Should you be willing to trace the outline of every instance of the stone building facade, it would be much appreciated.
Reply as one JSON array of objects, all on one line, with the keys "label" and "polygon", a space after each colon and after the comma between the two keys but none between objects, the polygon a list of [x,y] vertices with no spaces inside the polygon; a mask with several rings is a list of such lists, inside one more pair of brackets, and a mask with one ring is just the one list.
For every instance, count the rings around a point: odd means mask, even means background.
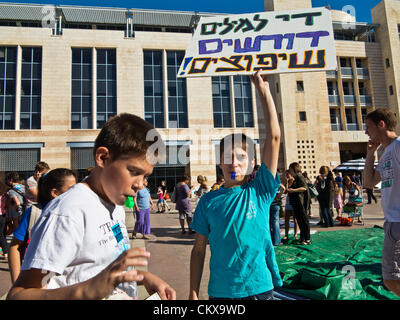
[{"label": "stone building facade", "polygon": [[[127,112],[139,115],[155,125],[166,142],[169,156],[167,163],[156,167],[149,183],[154,188],[164,178],[171,187],[184,174],[191,175],[193,184],[199,174],[207,176],[210,184],[214,182],[218,173],[216,148],[220,139],[231,132],[244,132],[256,141],[256,154],[258,164],[263,143],[260,137],[265,133],[254,90],[246,76],[176,79],[176,73],[199,17],[217,14],[187,12],[65,6],[52,6],[0,3],[0,179],[8,171],[19,171],[23,176],[31,173],[37,160],[47,161],[52,168],[67,167],[77,170],[82,178],[85,174],[85,169],[94,164],[91,155],[93,142],[104,122],[115,113]],[[273,75],[270,82],[277,106],[282,132],[279,168],[283,171],[292,161],[299,161],[312,178],[316,176],[321,165],[334,167],[344,160],[364,156],[367,138],[363,131],[363,116],[373,108],[390,107],[399,115],[398,81],[399,57],[392,53],[399,52],[399,3],[392,0],[385,0],[372,10],[374,24],[353,22],[353,28],[347,28],[350,16],[340,11],[332,10],[336,40],[338,72],[317,72]],[[311,7],[311,0],[264,0],[265,9],[269,11]],[[186,156],[186,162],[176,158],[178,154]]]}]

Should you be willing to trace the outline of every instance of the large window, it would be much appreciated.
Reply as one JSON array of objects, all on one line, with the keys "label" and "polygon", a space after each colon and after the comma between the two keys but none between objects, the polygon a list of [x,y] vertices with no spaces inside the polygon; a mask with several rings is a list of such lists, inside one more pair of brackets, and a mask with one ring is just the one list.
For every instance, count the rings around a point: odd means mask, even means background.
[{"label": "large window", "polygon": [[359,127],[357,121],[356,108],[346,108],[345,111],[347,127],[348,132],[349,131],[354,131],[359,130]]},{"label": "large window", "polygon": [[176,124],[176,128],[188,128],[187,96],[186,91],[186,78],[176,78],[179,68],[184,57],[185,53],[184,51],[167,51],[167,68],[168,90],[168,110],[169,108],[168,116],[169,126],[172,127],[171,122]]},{"label": "large window", "polygon": [[162,51],[157,51],[145,50],[144,53],[144,96],[145,100],[144,103],[145,111],[144,109],[145,120],[151,123],[156,128],[165,128],[164,117],[164,101],[163,97],[164,93],[163,86],[163,74]]},{"label": "large window", "polygon": [[87,168],[95,166],[94,160],[93,157],[93,147],[71,147],[70,149],[70,153],[71,159],[70,157],[71,169],[75,171],[76,171],[77,175],[78,181],[82,181],[82,180],[87,174]]},{"label": "large window", "polygon": [[233,77],[234,84],[235,106],[236,127],[254,127],[253,114],[253,110],[251,90],[251,85],[250,80],[248,76],[243,76],[239,75]]},{"label": "large window", "polygon": [[116,115],[117,111],[116,86],[116,49],[97,49],[97,112],[96,116],[97,122],[97,128],[100,129],[111,116]]},{"label": "large window", "polygon": [[71,109],[71,129],[90,129],[93,127],[92,122],[92,49],[72,48],[72,86]]},{"label": "large window", "polygon": [[41,148],[45,145],[42,143],[0,143],[0,172],[4,172],[17,171],[19,174],[21,179],[25,178],[26,179],[34,173],[34,169],[36,164],[40,159]]},{"label": "large window", "polygon": [[212,84],[213,106],[214,128],[232,127],[231,103],[230,92],[230,88],[229,77],[226,76],[222,77],[212,77]]},{"label": "large window", "polygon": [[0,47],[0,129],[6,130],[9,129],[15,129],[15,110],[16,88],[16,76],[17,54],[17,47]]},{"label": "large window", "polygon": [[21,88],[20,129],[41,129],[41,89],[42,67],[42,48],[38,47],[22,47]]},{"label": "large window", "polygon": [[[186,172],[190,171],[189,164],[185,161],[190,158],[190,144],[178,144],[176,145],[166,145],[166,160],[162,163],[157,163],[154,169],[152,174],[148,178],[149,183],[148,187],[152,193],[156,193],[157,187],[161,185],[161,181],[164,180],[166,181],[167,188],[169,192],[172,192],[175,185],[180,182],[183,176]],[[179,159],[180,155],[185,157],[185,159]]]},{"label": "large window", "polygon": [[339,108],[330,108],[330,114],[331,130],[334,131],[339,131],[343,130],[341,117],[340,110]]}]

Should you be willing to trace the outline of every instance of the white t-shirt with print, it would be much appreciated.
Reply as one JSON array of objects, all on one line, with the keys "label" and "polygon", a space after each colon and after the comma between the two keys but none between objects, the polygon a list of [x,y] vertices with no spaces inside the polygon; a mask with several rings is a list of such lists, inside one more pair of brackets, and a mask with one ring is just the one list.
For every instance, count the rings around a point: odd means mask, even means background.
[{"label": "white t-shirt with print", "polygon": [[[89,188],[82,183],[78,183],[66,192],[49,203],[45,208],[36,224],[32,230],[32,237],[21,268],[23,270],[34,268],[51,272],[43,278],[42,286],[51,289],[73,285],[87,280],[95,276],[103,270],[125,250],[129,248],[129,238],[125,223],[125,212],[122,206],[110,206]],[[120,284],[109,298],[129,299],[137,299],[137,289],[136,282]]]},{"label": "white t-shirt with print", "polygon": [[379,161],[377,168],[380,174],[382,180],[381,185],[382,208],[384,213],[385,220],[389,222],[400,222],[400,151],[400,137],[399,137],[391,143],[385,150]]}]

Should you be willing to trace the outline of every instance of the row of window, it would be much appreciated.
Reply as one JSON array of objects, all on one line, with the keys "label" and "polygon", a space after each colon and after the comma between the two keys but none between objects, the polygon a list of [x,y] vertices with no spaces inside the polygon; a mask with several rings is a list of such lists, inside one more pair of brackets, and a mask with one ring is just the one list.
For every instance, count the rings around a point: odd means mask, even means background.
[{"label": "row of window", "polygon": [[[93,48],[72,48],[71,75],[71,129],[84,129],[101,128],[108,118],[117,113],[117,79],[116,49],[96,49],[96,66],[95,75],[93,80]],[[184,56],[184,51],[166,51],[166,66],[163,58],[164,50],[143,50],[144,66],[144,111],[145,119],[158,128],[166,128],[166,118],[169,127],[188,128],[188,114],[186,80],[176,76]],[[215,128],[230,127],[254,127],[253,110],[253,104],[251,92],[251,85],[248,77],[240,76],[231,77],[212,77],[213,116]],[[22,47],[22,57],[20,103],[20,129],[41,129],[41,119],[42,47]],[[0,47],[0,129],[15,129],[17,74],[17,47]],[[96,107],[94,107],[93,92],[96,92]],[[166,75],[167,88],[164,88],[164,75]],[[96,112],[95,125],[93,123],[93,112]],[[164,116],[167,109],[167,118]],[[231,81],[233,90],[231,94]]]},{"label": "row of window", "polygon": [[[346,126],[348,131],[352,131],[365,130],[365,118],[367,114],[368,110],[365,108],[361,108],[362,129],[357,120],[357,113],[356,108],[345,108],[345,112]],[[332,131],[342,131],[343,129],[341,113],[339,108],[330,108],[330,117],[331,127]]]}]

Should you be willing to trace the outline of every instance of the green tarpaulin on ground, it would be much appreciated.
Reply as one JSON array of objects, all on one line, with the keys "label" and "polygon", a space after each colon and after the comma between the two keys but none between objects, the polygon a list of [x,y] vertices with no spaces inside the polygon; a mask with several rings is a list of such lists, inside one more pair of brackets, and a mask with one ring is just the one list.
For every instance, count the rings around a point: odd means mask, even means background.
[{"label": "green tarpaulin on ground", "polygon": [[324,300],[376,300],[395,299],[400,300],[396,295],[384,288],[381,272],[381,262],[384,233],[381,227],[352,229],[324,232],[320,232],[311,236],[312,244],[304,246],[291,243],[275,247],[276,257],[283,280],[282,291],[311,299]]}]

